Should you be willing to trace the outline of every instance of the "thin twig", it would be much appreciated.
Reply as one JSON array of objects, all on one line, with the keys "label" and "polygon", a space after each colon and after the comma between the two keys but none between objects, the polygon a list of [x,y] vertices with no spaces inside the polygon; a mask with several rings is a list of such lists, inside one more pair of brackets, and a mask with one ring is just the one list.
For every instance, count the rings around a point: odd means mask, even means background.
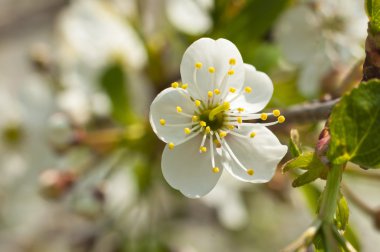
[{"label": "thin twig", "polygon": [[299,238],[298,238],[293,242],[283,249],[282,248],[281,252],[291,252],[301,250],[303,247],[306,251],[307,246],[311,244],[322,223],[318,218],[317,220],[315,220],[313,224],[304,231]]},{"label": "thin twig", "polygon": [[309,122],[323,120],[327,119],[333,107],[340,99],[329,100],[331,101],[322,102],[318,102],[306,104],[296,105],[287,109],[281,112],[285,116],[287,123],[298,122],[296,123]]}]

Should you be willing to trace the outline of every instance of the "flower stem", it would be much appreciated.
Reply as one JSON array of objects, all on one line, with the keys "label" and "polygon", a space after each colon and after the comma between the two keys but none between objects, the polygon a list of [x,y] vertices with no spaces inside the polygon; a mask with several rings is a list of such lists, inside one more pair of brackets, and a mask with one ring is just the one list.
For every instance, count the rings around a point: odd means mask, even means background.
[{"label": "flower stem", "polygon": [[338,249],[336,240],[334,237],[332,229],[334,224],[333,222],[340,190],[340,185],[342,177],[343,169],[345,165],[331,165],[327,178],[326,186],[322,195],[321,206],[319,212],[319,218],[322,222],[322,228],[324,239],[326,252],[330,252],[337,251],[336,249]]},{"label": "flower stem", "polygon": [[326,187],[323,193],[320,210],[319,211],[319,217],[323,222],[332,224],[337,205],[337,202],[339,194],[340,186],[343,170],[344,165],[332,165],[327,177]]}]

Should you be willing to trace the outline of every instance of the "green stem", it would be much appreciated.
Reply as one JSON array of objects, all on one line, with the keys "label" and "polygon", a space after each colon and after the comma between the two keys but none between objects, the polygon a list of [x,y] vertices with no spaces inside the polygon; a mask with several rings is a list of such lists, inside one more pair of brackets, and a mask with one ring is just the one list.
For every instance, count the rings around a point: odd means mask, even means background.
[{"label": "green stem", "polygon": [[337,202],[339,194],[340,186],[343,170],[344,165],[332,165],[327,177],[326,187],[323,193],[320,211],[319,212],[319,217],[323,222],[332,224],[337,205]]}]

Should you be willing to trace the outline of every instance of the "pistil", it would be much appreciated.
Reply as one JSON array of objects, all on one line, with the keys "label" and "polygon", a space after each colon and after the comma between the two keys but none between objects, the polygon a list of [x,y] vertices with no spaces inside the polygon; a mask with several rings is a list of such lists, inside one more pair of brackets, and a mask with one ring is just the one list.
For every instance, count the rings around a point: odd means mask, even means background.
[{"label": "pistil", "polygon": [[214,121],[216,115],[227,110],[229,110],[230,106],[230,103],[226,102],[224,102],[224,103],[216,107],[210,111],[209,115],[209,119],[210,121]]}]

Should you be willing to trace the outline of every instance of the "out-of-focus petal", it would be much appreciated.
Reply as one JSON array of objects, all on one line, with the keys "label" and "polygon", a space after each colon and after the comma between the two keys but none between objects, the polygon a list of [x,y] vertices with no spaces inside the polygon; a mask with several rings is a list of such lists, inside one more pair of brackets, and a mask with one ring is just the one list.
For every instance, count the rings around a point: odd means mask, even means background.
[{"label": "out-of-focus petal", "polygon": [[275,39],[286,59],[293,64],[301,64],[314,54],[320,39],[321,34],[317,32],[319,24],[319,20],[310,8],[306,5],[300,5],[286,11],[278,20],[274,33]]},{"label": "out-of-focus petal", "polygon": [[210,29],[212,25],[212,22],[209,11],[201,3],[202,1],[175,0],[166,0],[166,11],[169,19],[174,27],[175,27],[179,30],[192,35],[200,35],[204,33]]}]

